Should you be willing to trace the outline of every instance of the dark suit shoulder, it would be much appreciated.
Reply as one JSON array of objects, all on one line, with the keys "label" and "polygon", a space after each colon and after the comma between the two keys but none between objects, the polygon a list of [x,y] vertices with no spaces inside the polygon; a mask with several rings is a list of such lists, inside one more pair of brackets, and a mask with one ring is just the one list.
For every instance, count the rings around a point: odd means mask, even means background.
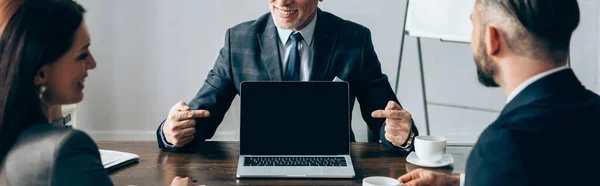
[{"label": "dark suit shoulder", "polygon": [[583,91],[578,94],[560,95],[538,100],[519,107],[509,112],[503,114],[490,126],[494,128],[504,128],[516,131],[539,133],[546,135],[563,135],[564,131],[575,130],[579,131],[592,130],[600,130],[600,126],[595,124],[600,122],[600,115],[596,114],[600,112],[600,96],[588,91]]},{"label": "dark suit shoulder", "polygon": [[538,131],[544,127],[540,124],[546,119],[542,117],[548,114],[547,111],[533,108],[522,108],[512,112],[508,114],[502,115],[493,123],[488,127],[489,131],[494,133],[500,131],[506,131],[504,132],[513,131],[528,131],[526,130]]},{"label": "dark suit shoulder", "polygon": [[[523,145],[520,138],[524,130],[512,127],[508,127],[510,126],[507,121],[503,120],[504,121],[497,121],[483,130],[478,139],[473,150],[473,155],[484,159],[491,155],[489,154],[494,154],[493,157],[499,160],[508,157],[518,155],[516,154],[510,154],[519,151],[518,149]],[[511,123],[511,125],[520,125],[515,123]]]},{"label": "dark suit shoulder", "polygon": [[59,155],[67,154],[65,153],[71,151],[83,152],[88,153],[96,157],[101,158],[96,144],[89,135],[82,131],[78,130],[71,130],[65,133],[62,137],[58,143]]},{"label": "dark suit shoulder", "polygon": [[494,151],[498,149],[503,149],[505,150],[514,148],[517,143],[516,143],[514,138],[515,132],[508,128],[503,128],[490,126],[483,131],[480,136],[474,149],[475,150],[479,150],[482,152],[487,152]]},{"label": "dark suit shoulder", "polygon": [[[527,104],[519,107],[507,113],[501,114],[495,122],[486,128],[480,136],[469,158],[467,165],[467,185],[552,185],[570,181],[546,179],[548,175],[554,174],[556,170],[582,170],[588,167],[597,167],[598,163],[588,160],[596,158],[594,154],[584,150],[596,145],[596,133],[599,129],[598,124],[600,120],[600,104],[596,101],[598,96],[590,95],[586,97],[568,95],[570,96],[556,96]],[[591,178],[591,173],[583,172],[584,173],[566,172],[561,176],[568,177],[574,177]],[[570,163],[549,163],[555,162],[557,157],[569,159]],[[502,177],[511,177],[510,182],[503,182]],[[579,179],[583,182],[590,180]]]},{"label": "dark suit shoulder", "polygon": [[43,143],[47,145],[53,144],[52,145],[55,149],[59,149],[64,148],[64,146],[72,145],[73,146],[86,146],[91,147],[97,149],[95,142],[91,138],[91,137],[84,132],[76,129],[72,129],[60,127],[56,127],[48,124],[37,124],[39,125],[34,125],[27,129],[19,138],[19,142],[24,143]]},{"label": "dark suit shoulder", "polygon": [[340,35],[345,36],[347,35],[352,36],[363,36],[369,34],[370,34],[370,30],[366,27],[362,25],[352,21],[344,19],[328,12],[324,11],[322,11],[320,15],[321,17],[316,18],[319,20],[324,19],[325,19],[329,21],[331,26],[336,28],[335,29]]},{"label": "dark suit shoulder", "polygon": [[253,20],[251,20],[238,24],[234,26],[229,29],[233,36],[234,35],[241,35],[239,34],[246,35],[251,34],[262,33],[264,30],[270,18],[271,19],[272,19],[270,13],[266,13],[261,16],[257,19]]},{"label": "dark suit shoulder", "polygon": [[[508,185],[526,185],[529,181],[526,175],[527,170],[523,166],[523,159],[518,148],[518,144],[514,132],[509,129],[493,127],[487,127],[480,136],[475,146],[469,156],[467,163],[465,184],[466,186],[479,185],[499,186]],[[505,179],[509,177],[512,179]]]},{"label": "dark suit shoulder", "polygon": [[2,169],[11,171],[2,171],[6,173],[5,177],[11,184],[18,185],[36,185],[40,184],[47,185],[53,185],[48,181],[55,180],[53,174],[61,170],[56,170],[57,163],[65,152],[75,152],[68,149],[85,149],[85,151],[77,151],[78,153],[89,154],[100,163],[100,158],[97,147],[88,135],[81,131],[72,129],[62,128],[55,127],[49,124],[37,124],[29,127],[21,134],[11,149],[6,158]]},{"label": "dark suit shoulder", "polygon": [[67,152],[71,152],[75,150],[84,151],[91,154],[99,160],[100,158],[98,147],[89,135],[82,131],[78,130],[52,126],[49,124],[38,124],[30,127],[23,132],[19,138],[13,149],[35,149],[39,151],[43,151],[49,159],[51,161],[57,161],[58,158]]},{"label": "dark suit shoulder", "polygon": [[23,145],[25,148],[29,148],[33,145],[38,145],[44,149],[49,152],[58,149],[61,144],[66,137],[77,131],[77,130],[53,126],[49,124],[37,124],[31,126],[24,131],[19,137],[17,141],[13,147],[13,149],[17,148],[22,148]]},{"label": "dark suit shoulder", "polygon": [[[58,149],[54,166],[52,166],[52,183],[58,185],[87,185],[108,186],[113,185],[106,170],[102,164],[98,148],[97,146],[90,136],[83,132],[78,130],[71,130],[62,137],[58,145]],[[74,177],[71,175],[78,175],[78,177]]]}]

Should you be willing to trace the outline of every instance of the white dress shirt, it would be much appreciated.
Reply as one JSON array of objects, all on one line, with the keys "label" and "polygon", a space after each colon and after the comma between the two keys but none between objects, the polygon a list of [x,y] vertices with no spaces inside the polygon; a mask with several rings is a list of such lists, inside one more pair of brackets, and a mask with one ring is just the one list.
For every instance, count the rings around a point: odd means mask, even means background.
[{"label": "white dress shirt", "polygon": [[528,79],[519,85],[508,95],[506,104],[507,103],[509,103],[513,99],[522,91],[527,87],[538,80],[542,78],[557,72],[568,69],[570,68],[567,66],[563,66],[551,70],[545,71],[547,72],[540,73]]},{"label": "white dress shirt", "polygon": [[[317,16],[315,15],[314,19],[307,25],[298,32],[302,35],[303,39],[298,46],[300,54],[301,61],[300,68],[300,81],[308,81],[310,76],[310,71],[312,64],[312,58],[314,50],[313,39],[316,24]],[[279,47],[279,51],[282,64],[282,69],[284,76],[285,76],[289,55],[292,49],[292,42],[293,42],[290,38],[291,33],[297,33],[290,29],[284,29],[277,26],[277,29],[280,40]]]}]

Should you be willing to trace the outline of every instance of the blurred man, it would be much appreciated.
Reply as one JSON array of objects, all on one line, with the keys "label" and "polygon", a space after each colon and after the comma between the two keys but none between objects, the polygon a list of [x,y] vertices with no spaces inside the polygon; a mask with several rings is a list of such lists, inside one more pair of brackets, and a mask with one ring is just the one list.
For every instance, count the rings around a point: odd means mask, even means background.
[{"label": "blurred man", "polygon": [[467,162],[466,175],[450,175],[418,169],[400,177],[399,180],[407,185],[455,185],[464,184],[469,186],[546,185],[587,185],[596,182],[594,171],[586,171],[587,167],[593,168],[598,165],[595,154],[586,150],[596,147],[599,140],[593,136],[600,128],[600,96],[584,88],[571,69],[567,67],[570,41],[573,32],[579,24],[580,14],[577,0],[477,0],[472,16],[473,32],[471,46],[474,54],[480,83],[490,87],[502,87],[508,97],[507,104],[496,121],[483,131],[469,157]]},{"label": "blurred man", "polygon": [[[158,126],[157,135],[159,148],[166,151],[174,151],[184,147],[192,147],[191,143],[197,143],[212,138],[234,98],[240,91],[240,82],[245,81],[331,81],[337,78],[349,82],[351,105],[356,97],[360,103],[362,115],[376,140],[380,140],[391,147],[405,153],[411,151],[413,137],[419,134],[412,120],[410,113],[402,109],[387,79],[387,75],[382,74],[381,66],[373,46],[369,29],[355,23],[347,21],[319,9],[318,4],[321,0],[268,0],[270,12],[255,20],[242,23],[229,29],[226,33],[224,46],[221,50],[216,62],[200,90],[190,103],[180,102],[172,107],[166,120]],[[355,141],[353,132],[350,140]]]}]

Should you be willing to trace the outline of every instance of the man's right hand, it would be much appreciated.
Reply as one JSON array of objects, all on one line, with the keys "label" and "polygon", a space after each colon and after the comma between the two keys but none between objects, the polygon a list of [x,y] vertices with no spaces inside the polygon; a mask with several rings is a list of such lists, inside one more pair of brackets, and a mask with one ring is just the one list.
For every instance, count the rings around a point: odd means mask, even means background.
[{"label": "man's right hand", "polygon": [[163,126],[163,132],[165,137],[168,142],[177,147],[182,147],[190,142],[194,139],[196,120],[194,119],[209,117],[210,113],[206,110],[190,110],[190,108],[185,102],[181,101],[172,107],[166,120]]}]

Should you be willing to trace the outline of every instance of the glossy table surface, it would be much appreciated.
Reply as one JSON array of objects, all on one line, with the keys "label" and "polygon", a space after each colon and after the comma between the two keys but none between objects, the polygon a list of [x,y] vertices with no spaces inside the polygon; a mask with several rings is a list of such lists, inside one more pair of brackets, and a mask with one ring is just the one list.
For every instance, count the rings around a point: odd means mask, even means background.
[{"label": "glossy table surface", "polygon": [[[200,185],[330,185],[361,185],[363,177],[374,176],[384,176],[396,178],[410,171],[421,167],[406,162],[406,155],[402,155],[379,143],[352,143],[351,150],[351,155],[356,175],[355,179],[237,179],[236,175],[239,153],[239,142],[219,142],[209,141],[196,148],[195,152],[164,152],[158,149],[156,142],[97,142],[100,149],[114,150],[134,153],[140,156],[140,161],[109,172],[111,178],[115,185],[169,185],[175,176],[190,177]],[[453,155],[455,161],[451,166],[430,169],[447,173],[464,173],[467,157],[472,147],[458,147],[448,146],[447,151]]]}]

